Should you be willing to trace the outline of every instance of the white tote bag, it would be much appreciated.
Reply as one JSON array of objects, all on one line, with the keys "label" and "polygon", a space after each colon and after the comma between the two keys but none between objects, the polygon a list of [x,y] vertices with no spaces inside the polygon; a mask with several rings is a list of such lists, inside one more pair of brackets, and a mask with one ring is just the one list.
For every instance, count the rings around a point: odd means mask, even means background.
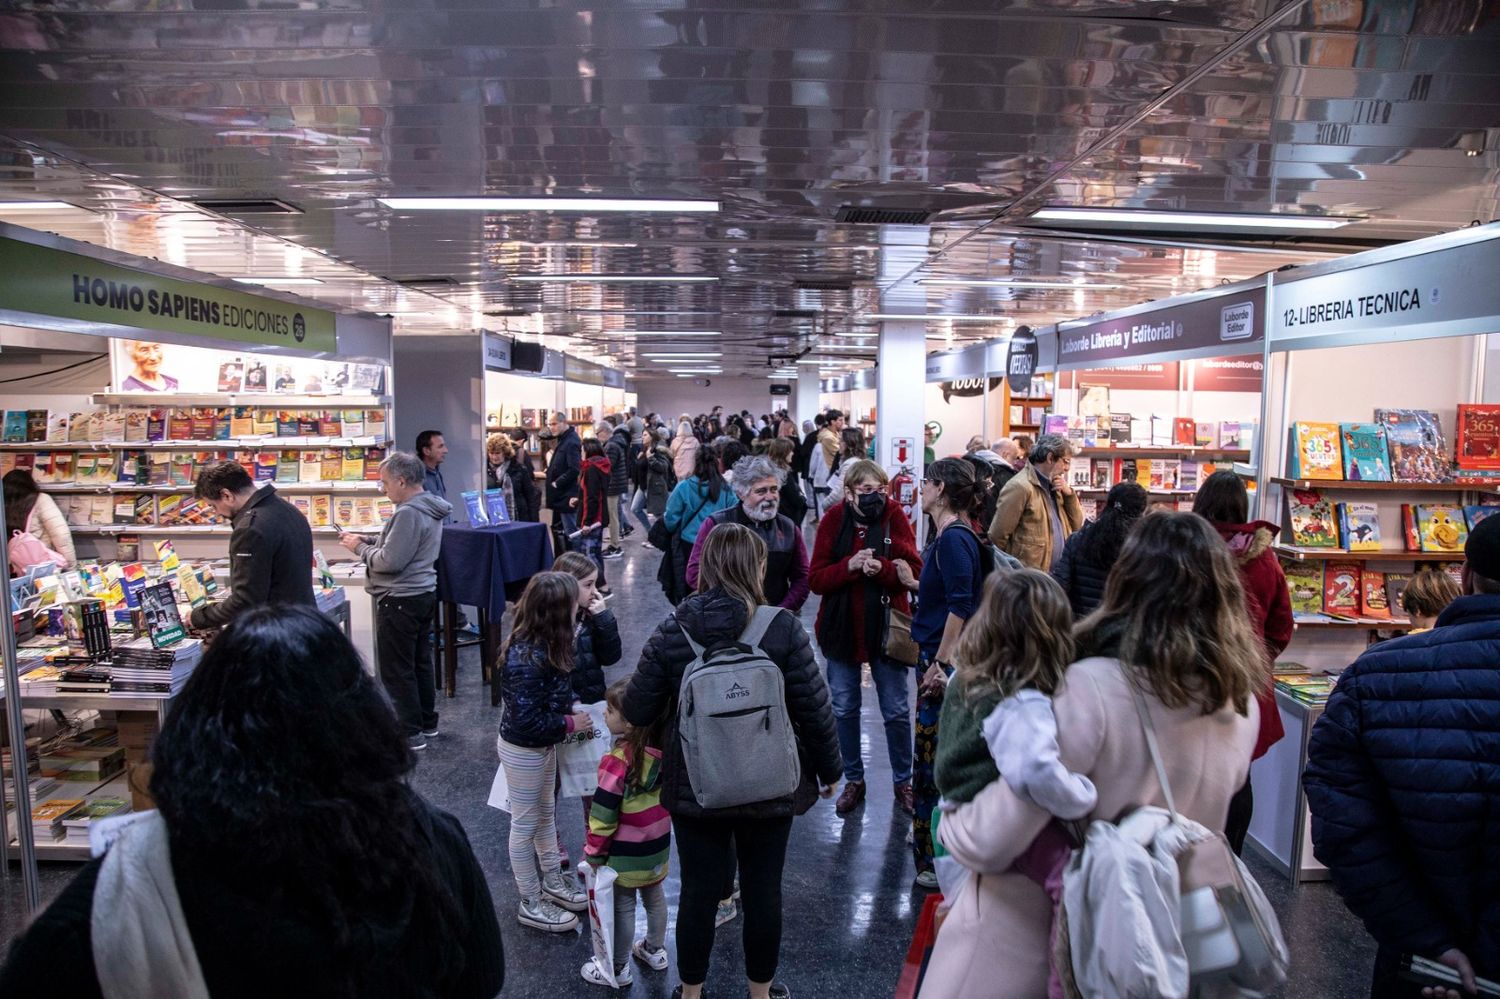
[{"label": "white tote bag", "polygon": [[597,967],[610,986],[618,987],[614,966],[614,924],[615,916],[613,893],[617,872],[608,866],[597,866],[583,862],[580,866],[583,870],[588,899],[588,909],[591,939]]},{"label": "white tote bag", "polygon": [[[503,763],[498,764],[487,801],[488,806],[510,813],[508,782]],[[499,741],[497,737],[497,752]]]},{"label": "white tote bag", "polygon": [[581,705],[575,704],[574,708],[588,713],[591,719],[590,732],[571,732],[558,747],[558,766],[560,781],[559,797],[579,797],[593,794],[597,787],[599,762],[611,747],[612,739],[604,720],[606,705],[602,701],[593,704]]}]

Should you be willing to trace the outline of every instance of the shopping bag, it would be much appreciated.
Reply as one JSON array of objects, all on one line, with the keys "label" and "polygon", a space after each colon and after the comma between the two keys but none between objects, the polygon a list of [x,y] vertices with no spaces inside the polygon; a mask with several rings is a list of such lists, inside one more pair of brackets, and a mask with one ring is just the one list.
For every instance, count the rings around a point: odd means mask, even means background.
[{"label": "shopping bag", "polygon": [[508,789],[508,782],[503,763],[497,765],[497,770],[489,794],[487,801],[488,806],[509,813],[510,809]]},{"label": "shopping bag", "polygon": [[588,863],[581,863],[588,897],[588,912],[593,951],[598,969],[611,987],[618,987],[614,966],[614,924],[615,916],[613,894],[617,871],[607,866],[598,866]]},{"label": "shopping bag", "polygon": [[893,995],[895,999],[915,999],[919,992],[935,942],[939,923],[938,912],[944,897],[935,893],[929,895],[924,902]]},{"label": "shopping bag", "polygon": [[593,794],[597,787],[599,761],[609,751],[612,740],[604,720],[606,706],[603,701],[592,704],[574,706],[574,711],[587,711],[591,720],[590,731],[570,733],[558,747],[559,797],[580,797]]}]

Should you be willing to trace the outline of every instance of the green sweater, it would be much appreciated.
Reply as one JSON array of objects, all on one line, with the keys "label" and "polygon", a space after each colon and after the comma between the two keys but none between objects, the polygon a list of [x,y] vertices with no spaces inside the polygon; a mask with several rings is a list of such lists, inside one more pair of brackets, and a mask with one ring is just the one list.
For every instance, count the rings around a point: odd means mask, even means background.
[{"label": "green sweater", "polygon": [[992,691],[971,702],[958,683],[950,683],[945,695],[939,722],[939,735],[934,764],[936,785],[942,797],[951,802],[959,803],[972,801],[980,791],[1000,777],[982,731],[982,722],[1002,699],[998,692]]}]

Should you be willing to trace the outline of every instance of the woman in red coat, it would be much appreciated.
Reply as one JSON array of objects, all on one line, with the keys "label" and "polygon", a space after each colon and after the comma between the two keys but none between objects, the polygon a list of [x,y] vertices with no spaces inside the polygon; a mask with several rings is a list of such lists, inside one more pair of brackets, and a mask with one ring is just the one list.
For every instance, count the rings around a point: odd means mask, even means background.
[{"label": "woman in red coat", "polygon": [[866,795],[860,736],[861,664],[869,663],[882,713],[897,805],[910,815],[913,809],[911,778],[913,748],[910,703],[913,668],[883,656],[888,608],[905,612],[909,606],[903,575],[909,580],[920,574],[921,562],[911,525],[900,506],[887,498],[888,475],[877,462],[861,459],[846,464],[843,477],[844,502],[830,508],[819,523],[810,564],[810,589],[822,597],[816,624],[816,636],[827,661],[828,680],[844,767],[845,787],[836,804],[837,815],[849,815]]},{"label": "woman in red coat", "polygon": [[[1272,549],[1279,527],[1266,521],[1249,522],[1248,494],[1241,477],[1230,471],[1216,471],[1205,480],[1195,497],[1193,512],[1210,521],[1229,546],[1238,566],[1245,593],[1247,610],[1253,626],[1262,637],[1270,664],[1286,648],[1294,631],[1289,593],[1283,570]],[[1251,760],[1257,759],[1285,735],[1268,671],[1263,687],[1257,695],[1260,709],[1260,729]],[[1231,801],[1225,833],[1236,853],[1240,853],[1254,806],[1249,778]]]}]

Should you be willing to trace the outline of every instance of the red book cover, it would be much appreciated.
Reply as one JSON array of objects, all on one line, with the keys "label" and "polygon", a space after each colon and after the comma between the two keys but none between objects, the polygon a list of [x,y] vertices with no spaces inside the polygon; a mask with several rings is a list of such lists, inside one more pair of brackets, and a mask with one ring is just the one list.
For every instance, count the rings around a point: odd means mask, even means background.
[{"label": "red book cover", "polygon": [[168,430],[167,439],[177,441],[193,440],[193,421],[191,415],[188,411],[179,411],[175,410],[170,413],[167,423]]},{"label": "red book cover", "polygon": [[1391,611],[1386,590],[1385,574],[1371,569],[1367,566],[1362,570],[1361,584],[1360,614],[1365,617],[1386,620],[1391,619]]},{"label": "red book cover", "polygon": [[1191,447],[1196,445],[1197,441],[1196,434],[1196,422],[1190,418],[1173,418],[1173,441],[1175,445]]},{"label": "red book cover", "polygon": [[1462,469],[1500,469],[1500,405],[1486,404],[1457,404],[1457,464]]},{"label": "red book cover", "polygon": [[1361,568],[1358,562],[1330,562],[1326,564],[1324,580],[1324,613],[1347,616],[1358,616],[1360,609],[1361,585]]},{"label": "red book cover", "polygon": [[1407,551],[1420,552],[1421,548],[1415,508],[1414,504],[1401,504],[1404,549]]}]

